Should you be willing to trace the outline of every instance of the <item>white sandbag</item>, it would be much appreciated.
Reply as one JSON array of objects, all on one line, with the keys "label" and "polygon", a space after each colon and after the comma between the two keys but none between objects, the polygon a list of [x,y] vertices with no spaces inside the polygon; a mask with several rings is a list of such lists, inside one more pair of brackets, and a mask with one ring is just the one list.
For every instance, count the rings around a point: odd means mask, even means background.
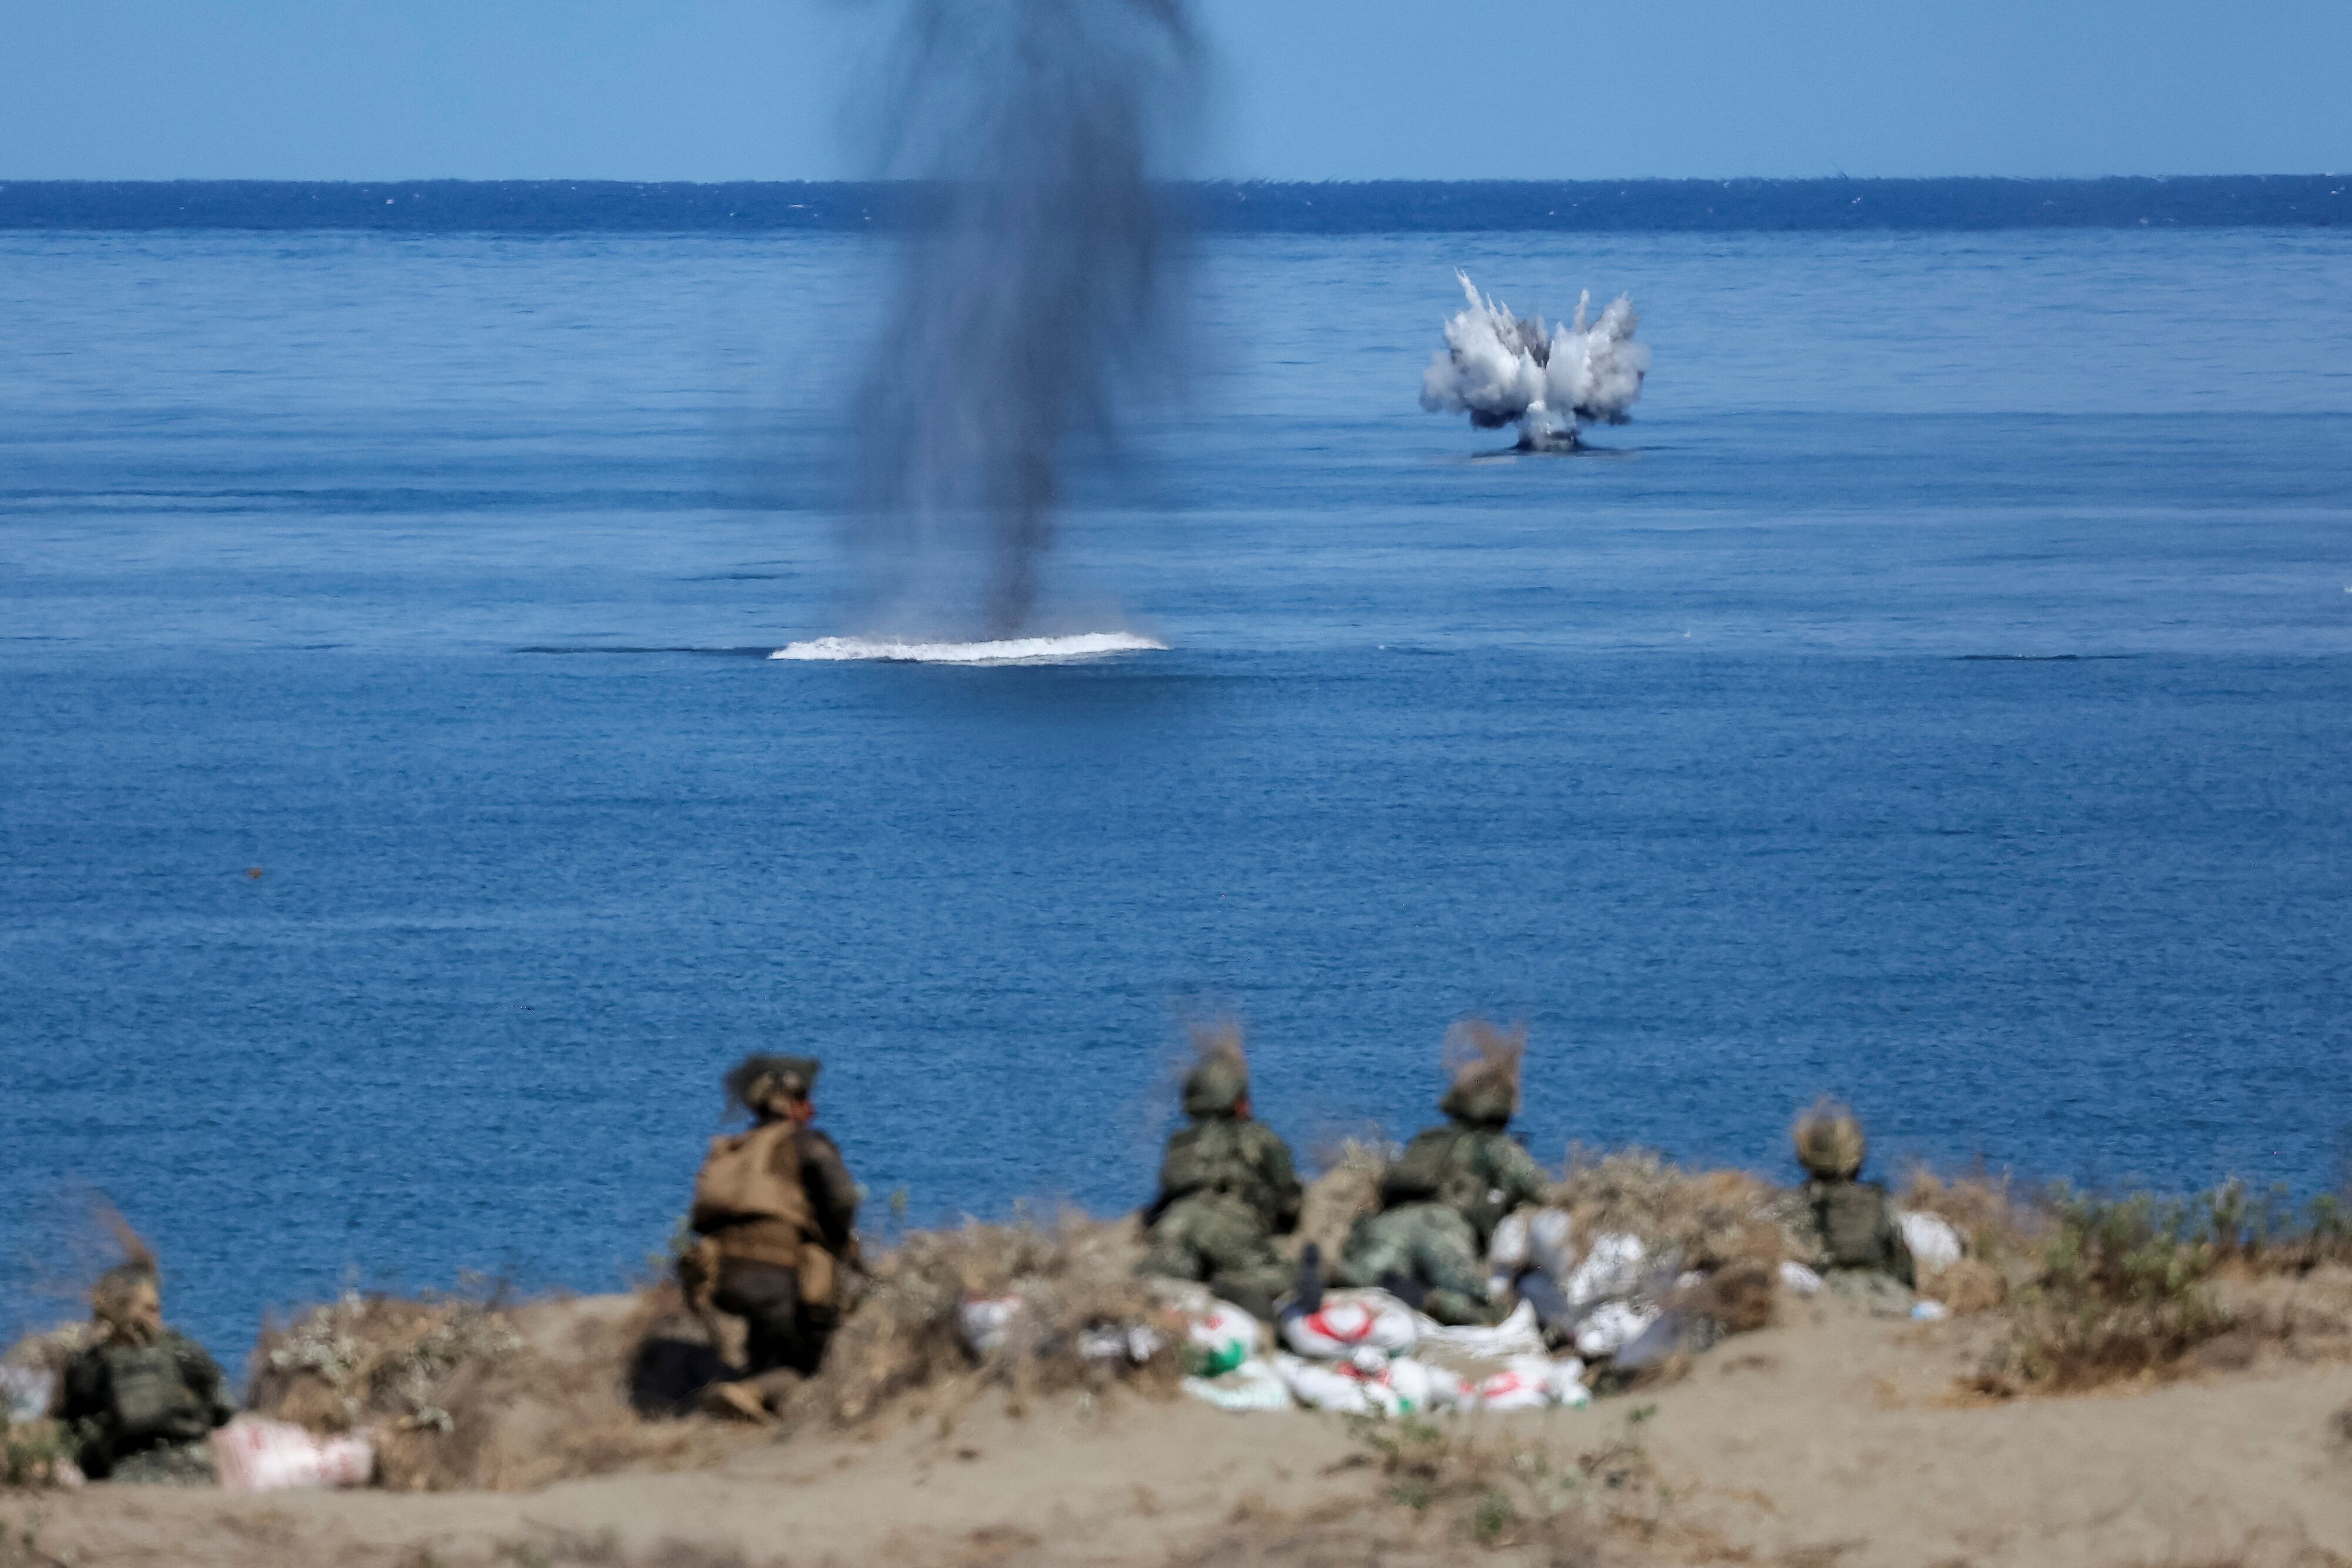
[{"label": "white sandbag", "polygon": [[1540,1354],[1546,1346],[1534,1303],[1522,1300],[1501,1323],[1494,1325],[1444,1325],[1426,1317],[1417,1317],[1419,1347],[1442,1348],[1474,1358],[1498,1361],[1519,1355]]},{"label": "white sandbag", "polygon": [[1468,1403],[1482,1410],[1507,1411],[1565,1406],[1581,1407],[1591,1404],[1591,1393],[1582,1381],[1583,1363],[1573,1356],[1556,1361],[1538,1354],[1512,1357],[1501,1371],[1476,1382],[1469,1391]]},{"label": "white sandbag", "polygon": [[1281,1338],[1295,1354],[1315,1360],[1342,1360],[1360,1349],[1370,1348],[1391,1356],[1406,1354],[1413,1349],[1428,1320],[1420,1318],[1394,1296],[1378,1290],[1328,1291],[1315,1313],[1301,1313],[1294,1307],[1283,1312],[1280,1321]]},{"label": "white sandbag", "polygon": [[994,1298],[968,1298],[959,1310],[959,1326],[965,1344],[974,1356],[985,1358],[1003,1347],[1011,1336],[1016,1321],[1026,1312],[1026,1303],[1018,1296],[1010,1295]]},{"label": "white sandbag", "polygon": [[1190,1351],[1191,1370],[1195,1376],[1213,1378],[1233,1370],[1257,1354],[1263,1345],[1264,1325],[1248,1312],[1230,1302],[1212,1299],[1208,1311],[1187,1317],[1187,1336]]},{"label": "white sandbag", "polygon": [[30,1367],[0,1367],[0,1410],[5,1410],[5,1424],[32,1422],[47,1416],[57,1392],[57,1375],[52,1371]]},{"label": "white sandbag", "polygon": [[1531,1260],[1531,1241],[1528,1210],[1517,1210],[1499,1220],[1490,1239],[1487,1255],[1490,1274],[1509,1279],[1528,1266]]},{"label": "white sandbag", "polygon": [[1573,1270],[1576,1260],[1573,1222],[1567,1209],[1548,1207],[1536,1210],[1529,1219],[1529,1264],[1558,1281],[1565,1280]]},{"label": "white sandbag", "polygon": [[1188,1375],[1180,1384],[1185,1393],[1224,1410],[1239,1413],[1293,1409],[1295,1402],[1288,1385],[1269,1361],[1260,1357],[1252,1357],[1212,1379]]},{"label": "white sandbag", "polygon": [[1459,1405],[1467,1398],[1467,1387],[1460,1378],[1442,1368],[1407,1357],[1393,1358],[1377,1365],[1317,1361],[1279,1353],[1272,1359],[1295,1399],[1311,1408],[1349,1415],[1402,1415]]},{"label": "white sandbag", "polygon": [[1609,1357],[1634,1341],[1661,1316],[1659,1308],[1627,1301],[1610,1301],[1598,1305],[1580,1322],[1574,1335],[1577,1351],[1587,1358]]},{"label": "white sandbag", "polygon": [[241,1415],[207,1436],[208,1448],[223,1490],[236,1493],[257,1493],[318,1486],[353,1487],[366,1484],[373,1477],[375,1458],[373,1440],[363,1433],[323,1437],[293,1424]]},{"label": "white sandbag", "polygon": [[1822,1277],[1811,1268],[1792,1260],[1782,1260],[1779,1266],[1779,1276],[1781,1286],[1800,1297],[1811,1297],[1820,1291],[1823,1284]]},{"label": "white sandbag", "polygon": [[1918,1270],[1924,1273],[1947,1267],[1959,1260],[1964,1251],[1961,1237],[1956,1228],[1939,1216],[1924,1212],[1904,1212],[1899,1215],[1900,1231]]},{"label": "white sandbag", "polygon": [[1628,1295],[1639,1287],[1647,1253],[1639,1239],[1628,1233],[1605,1232],[1595,1237],[1586,1256],[1561,1281],[1563,1292],[1571,1305],[1580,1306],[1610,1297]]},{"label": "white sandbag", "polygon": [[1097,1364],[1129,1364],[1139,1366],[1150,1361],[1162,1346],[1160,1336],[1149,1326],[1137,1325],[1123,1327],[1114,1325],[1094,1328],[1082,1332],[1076,1343],[1080,1359]]}]

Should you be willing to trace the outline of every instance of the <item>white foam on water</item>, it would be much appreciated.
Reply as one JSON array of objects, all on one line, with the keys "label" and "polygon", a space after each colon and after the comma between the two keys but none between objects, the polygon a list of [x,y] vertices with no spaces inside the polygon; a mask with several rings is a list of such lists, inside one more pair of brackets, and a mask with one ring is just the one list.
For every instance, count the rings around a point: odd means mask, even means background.
[{"label": "white foam on water", "polygon": [[1133,632],[1100,632],[957,643],[918,643],[899,640],[835,636],[792,643],[769,654],[770,659],[819,662],[872,661],[961,664],[1052,664],[1134,652],[1166,651],[1168,644]]}]

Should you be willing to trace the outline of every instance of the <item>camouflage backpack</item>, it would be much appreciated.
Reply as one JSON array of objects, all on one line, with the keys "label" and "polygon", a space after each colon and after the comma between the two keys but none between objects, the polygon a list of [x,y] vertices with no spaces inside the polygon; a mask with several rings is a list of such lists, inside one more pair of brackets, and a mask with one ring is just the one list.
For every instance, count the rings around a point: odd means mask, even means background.
[{"label": "camouflage backpack", "polygon": [[174,1348],[167,1340],[145,1346],[113,1345],[100,1351],[104,1377],[105,1411],[112,1424],[119,1443],[192,1440],[211,1429],[204,1401],[189,1387]]},{"label": "camouflage backpack", "polygon": [[1476,1222],[1478,1214],[1487,1206],[1487,1197],[1492,1184],[1479,1148],[1480,1134],[1464,1127],[1448,1126],[1428,1130],[1413,1138],[1383,1175],[1381,1185],[1382,1206],[1391,1207],[1412,1202],[1437,1202]]},{"label": "camouflage backpack", "polygon": [[1886,1269],[1892,1265],[1887,1238],[1891,1226],[1885,1194],[1876,1184],[1848,1181],[1815,1183],[1810,1198],[1831,1268]]},{"label": "camouflage backpack", "polygon": [[1262,1216],[1270,1217],[1276,1200],[1254,1155],[1251,1124],[1215,1118],[1184,1128],[1170,1138],[1160,1173],[1163,1195],[1172,1199],[1204,1191],[1238,1197]]}]

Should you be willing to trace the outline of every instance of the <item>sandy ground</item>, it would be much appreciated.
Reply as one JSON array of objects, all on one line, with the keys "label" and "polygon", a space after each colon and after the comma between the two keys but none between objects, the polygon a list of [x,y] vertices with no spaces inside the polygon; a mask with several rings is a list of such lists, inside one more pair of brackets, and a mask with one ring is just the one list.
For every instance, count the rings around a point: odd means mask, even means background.
[{"label": "sandy ground", "polygon": [[[2352,1563],[2352,1451],[2335,1417],[2352,1405],[2352,1365],[2273,1364],[2151,1387],[2063,1399],[1972,1403],[1956,1381],[1984,1330],[1868,1318],[1843,1301],[1797,1306],[1782,1325],[1726,1343],[1674,1385],[1567,1412],[1448,1419],[1447,1465],[1472,1470],[1474,1449],[1491,1461],[1466,1490],[1409,1507],[1363,1437],[1338,1418],[1305,1413],[1226,1415],[1188,1400],[1061,1398],[1020,1409],[1002,1393],[955,1412],[907,1409],[862,1435],[805,1434],[782,1443],[751,1436],[720,1460],[687,1472],[613,1474],[522,1494],[300,1493],[237,1500],[212,1492],[95,1486],[77,1494],[0,1495],[0,1564],[388,1565],[601,1563],[668,1568],[746,1564],[1403,1564],[1486,1561],[1554,1565],[1732,1563],[1902,1568],[2067,1568],[2079,1564]],[[1518,1501],[1515,1516],[1478,1540],[1477,1499],[1487,1486]]]}]

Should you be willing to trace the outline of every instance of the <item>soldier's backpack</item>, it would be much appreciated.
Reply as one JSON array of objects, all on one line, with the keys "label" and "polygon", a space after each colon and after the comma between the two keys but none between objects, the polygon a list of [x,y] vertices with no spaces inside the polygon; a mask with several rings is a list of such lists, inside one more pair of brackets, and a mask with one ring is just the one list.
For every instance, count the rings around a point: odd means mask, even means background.
[{"label": "soldier's backpack", "polygon": [[1236,1196],[1263,1214],[1273,1207],[1273,1198],[1258,1168],[1250,1156],[1241,1123],[1215,1119],[1184,1129],[1171,1138],[1163,1161],[1160,1187],[1169,1201],[1200,1192],[1216,1192]]},{"label": "soldier's backpack", "polygon": [[698,1234],[708,1234],[742,1221],[759,1219],[785,1221],[808,1235],[814,1232],[813,1207],[799,1175],[799,1162],[792,1146],[797,1129],[793,1122],[782,1119],[758,1124],[744,1133],[714,1138],[696,1180],[688,1224]]},{"label": "soldier's backpack", "polygon": [[1467,1129],[1450,1126],[1431,1129],[1415,1136],[1381,1176],[1382,1206],[1391,1207],[1412,1202],[1437,1202],[1468,1217],[1486,1201],[1491,1180],[1477,1156],[1476,1134]]},{"label": "soldier's backpack", "polygon": [[1892,1227],[1885,1191],[1873,1182],[1816,1182],[1811,1203],[1831,1268],[1892,1269],[1894,1261],[1888,1234]]},{"label": "soldier's backpack", "polygon": [[188,1385],[173,1348],[168,1342],[143,1346],[111,1345],[101,1352],[106,1414],[110,1420],[117,1448],[135,1448],[156,1442],[187,1441],[203,1436],[210,1429],[204,1401]]}]

